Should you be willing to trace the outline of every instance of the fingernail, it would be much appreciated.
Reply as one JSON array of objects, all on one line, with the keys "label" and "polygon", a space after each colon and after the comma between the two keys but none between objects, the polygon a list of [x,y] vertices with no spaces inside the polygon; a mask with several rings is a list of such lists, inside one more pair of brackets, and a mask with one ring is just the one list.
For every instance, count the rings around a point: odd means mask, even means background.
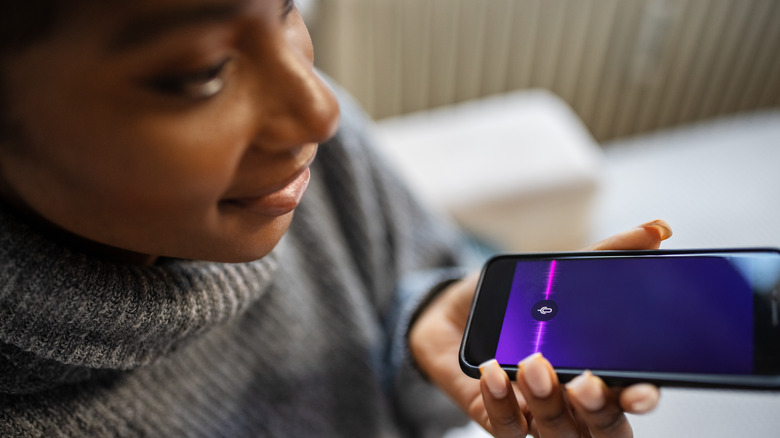
[{"label": "fingernail", "polygon": [[519,363],[519,367],[522,369],[524,379],[532,394],[539,398],[544,398],[548,396],[552,393],[552,389],[553,383],[550,374],[549,366],[547,362],[540,353],[534,353]]},{"label": "fingernail", "polygon": [[490,392],[495,399],[502,399],[508,395],[508,389],[507,378],[506,374],[495,359],[488,360],[479,366],[480,373],[485,381]]},{"label": "fingernail", "polygon": [[659,394],[657,389],[651,385],[647,384],[639,384],[631,387],[630,390],[631,390],[630,394],[632,399],[628,404],[629,412],[636,414],[643,414],[651,411],[657,406]]},{"label": "fingernail", "polygon": [[606,400],[604,394],[604,390],[598,379],[589,371],[585,371],[584,373],[578,376],[566,385],[568,391],[570,395],[578,400],[579,404],[589,411],[597,411],[605,406]]},{"label": "fingernail", "polygon": [[667,239],[672,236],[673,233],[671,228],[667,222],[658,218],[657,220],[652,221],[642,224],[637,228],[654,228],[659,231],[660,239],[663,240]]}]

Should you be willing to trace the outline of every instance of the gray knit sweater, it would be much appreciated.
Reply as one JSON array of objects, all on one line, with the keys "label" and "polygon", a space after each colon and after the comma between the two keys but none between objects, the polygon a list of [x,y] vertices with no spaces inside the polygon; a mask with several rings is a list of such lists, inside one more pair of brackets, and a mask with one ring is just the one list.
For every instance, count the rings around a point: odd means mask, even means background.
[{"label": "gray knit sweater", "polygon": [[398,293],[402,278],[415,271],[453,265],[456,261],[456,236],[452,229],[420,208],[366,145],[362,116],[350,102],[342,101],[342,126],[335,139],[322,146],[312,169],[312,182],[286,236],[270,256],[248,264],[225,264],[166,259],[148,267],[104,263],[49,241],[8,212],[0,209],[0,436],[200,436],[367,437],[422,436],[427,424],[442,422],[435,408],[443,397],[398,363],[407,315],[425,288]]}]

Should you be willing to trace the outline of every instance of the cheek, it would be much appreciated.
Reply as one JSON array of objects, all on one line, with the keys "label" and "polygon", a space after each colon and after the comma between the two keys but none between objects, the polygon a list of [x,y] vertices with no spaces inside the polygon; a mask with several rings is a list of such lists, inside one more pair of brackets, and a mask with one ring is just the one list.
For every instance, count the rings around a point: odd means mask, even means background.
[{"label": "cheek", "polygon": [[160,185],[159,189],[164,193],[172,190],[176,196],[185,197],[196,196],[217,197],[227,188],[247,146],[251,127],[249,108],[246,102],[239,97],[228,94],[202,106],[179,113],[153,114],[133,120],[118,116],[119,124],[108,121],[107,125],[118,125],[113,129],[103,132],[106,144],[119,138],[121,143],[111,148],[116,151],[116,157],[106,157],[120,167],[127,168],[130,177],[139,178],[142,185],[147,182]]},{"label": "cheek", "polygon": [[33,195],[36,210],[45,210],[59,203],[65,208],[89,212],[106,220],[118,221],[134,218],[136,222],[144,221],[148,215],[164,220],[203,222],[209,220],[221,195],[229,186],[244,150],[245,136],[242,131],[244,117],[240,111],[222,112],[221,116],[209,114],[186,118],[151,117],[144,119],[129,119],[104,112],[87,112],[87,117],[72,117],[66,121],[41,118],[32,150],[37,152],[27,160],[40,177],[27,182]]},{"label": "cheek", "polygon": [[224,113],[219,117],[213,117],[166,123],[164,119],[156,121],[154,125],[142,131],[142,138],[132,138],[125,146],[131,148],[144,143],[144,153],[130,152],[128,159],[134,160],[138,168],[139,172],[131,172],[130,178],[138,178],[140,184],[154,187],[162,198],[178,198],[185,202],[189,200],[196,202],[215,202],[228,189],[246,149],[247,141],[240,115],[232,113]]}]

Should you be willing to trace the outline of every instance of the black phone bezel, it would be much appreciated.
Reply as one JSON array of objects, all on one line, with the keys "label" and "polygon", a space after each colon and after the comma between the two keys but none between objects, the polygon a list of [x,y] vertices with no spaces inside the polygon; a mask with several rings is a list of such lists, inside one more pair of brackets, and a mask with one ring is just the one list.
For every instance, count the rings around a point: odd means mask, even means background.
[{"label": "black phone bezel", "polygon": [[[630,256],[682,255],[769,252],[780,255],[780,248],[755,247],[747,248],[686,249],[579,252],[560,252],[509,254],[500,254],[489,259],[484,265],[471,306],[459,353],[459,362],[463,372],[474,378],[480,378],[479,365],[492,358],[495,354],[516,263],[520,260],[537,260],[542,261],[565,258],[589,258]],[[762,352],[777,371],[771,374],[738,375],[619,371],[590,369],[609,385],[620,386],[641,382],[645,382],[663,386],[757,389],[780,389],[780,328],[773,328],[755,345],[766,350]],[[555,368],[561,382],[566,382],[584,372],[585,368]],[[514,380],[518,366],[502,364],[509,377]],[[489,342],[469,342],[476,338],[489,339]]]}]

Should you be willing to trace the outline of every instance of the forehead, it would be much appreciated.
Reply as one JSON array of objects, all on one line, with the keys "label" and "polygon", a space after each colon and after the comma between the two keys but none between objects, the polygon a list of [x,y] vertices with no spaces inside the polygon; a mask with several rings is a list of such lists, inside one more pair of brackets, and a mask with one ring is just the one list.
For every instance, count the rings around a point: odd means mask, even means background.
[{"label": "forehead", "polygon": [[121,25],[114,29],[115,32],[109,44],[113,50],[117,50],[153,39],[157,36],[172,29],[181,28],[206,23],[233,19],[246,9],[250,1],[246,0],[167,0],[163,2],[156,1],[152,2],[147,1],[140,5],[135,5],[120,18]]},{"label": "forehead", "polygon": [[[193,10],[245,7],[250,4],[272,3],[276,0],[101,0],[61,0],[67,6],[58,8],[57,13],[63,23],[93,19],[97,17],[110,18],[121,20],[139,20],[149,16],[187,14]],[[92,24],[99,24],[97,21]]]},{"label": "forehead", "polygon": [[74,36],[89,34],[93,38],[97,33],[108,46],[121,46],[132,44],[138,40],[148,40],[167,30],[205,23],[211,21],[227,20],[251,9],[254,13],[275,10],[272,6],[281,0],[121,0],[105,1],[85,0],[71,5],[64,11],[55,30]]}]

